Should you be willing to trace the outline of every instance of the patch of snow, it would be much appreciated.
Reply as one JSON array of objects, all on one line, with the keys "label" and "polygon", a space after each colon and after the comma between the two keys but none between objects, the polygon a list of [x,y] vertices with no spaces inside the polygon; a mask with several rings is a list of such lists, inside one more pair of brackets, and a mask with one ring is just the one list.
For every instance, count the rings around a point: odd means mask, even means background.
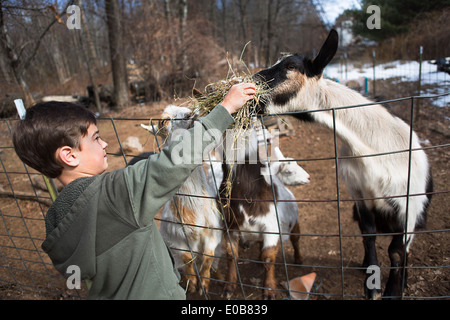
[{"label": "patch of snow", "polygon": [[[382,80],[396,78],[394,84],[404,82],[417,82],[419,78],[420,63],[416,61],[402,61],[398,60],[387,63],[375,65],[375,79]],[[431,85],[435,87],[427,89],[422,89],[421,96],[436,95],[450,93],[450,75],[444,72],[438,72],[436,65],[430,63],[430,61],[423,61],[422,65],[421,86]],[[325,70],[324,76],[330,78],[339,80],[339,81],[362,78],[367,78],[372,81],[374,77],[374,69],[371,63],[361,65],[361,64],[356,65],[348,61],[347,68],[341,63],[329,65]],[[433,98],[433,104],[439,107],[448,107],[450,103],[450,94]]]}]

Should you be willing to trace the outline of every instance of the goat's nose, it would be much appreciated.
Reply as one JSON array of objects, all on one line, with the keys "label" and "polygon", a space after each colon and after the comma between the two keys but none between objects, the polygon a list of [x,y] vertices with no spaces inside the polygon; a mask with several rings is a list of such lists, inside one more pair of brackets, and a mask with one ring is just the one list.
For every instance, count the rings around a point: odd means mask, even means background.
[{"label": "goat's nose", "polygon": [[265,78],[262,72],[265,70],[262,70],[252,75],[252,79],[255,81],[265,81]]}]

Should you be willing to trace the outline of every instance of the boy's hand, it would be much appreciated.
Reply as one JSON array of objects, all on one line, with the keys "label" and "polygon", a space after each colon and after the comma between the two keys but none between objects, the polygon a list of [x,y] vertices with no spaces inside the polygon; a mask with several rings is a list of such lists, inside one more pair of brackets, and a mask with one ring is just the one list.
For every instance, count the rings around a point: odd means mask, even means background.
[{"label": "boy's hand", "polygon": [[245,105],[247,101],[251,100],[255,97],[256,93],[256,88],[255,84],[251,83],[241,83],[232,86],[221,104],[223,106],[232,114],[236,112]]}]

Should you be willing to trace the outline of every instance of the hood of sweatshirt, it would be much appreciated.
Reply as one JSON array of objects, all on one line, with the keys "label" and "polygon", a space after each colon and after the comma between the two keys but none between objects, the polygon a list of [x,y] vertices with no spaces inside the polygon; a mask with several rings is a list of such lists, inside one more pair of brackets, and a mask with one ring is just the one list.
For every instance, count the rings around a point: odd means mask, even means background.
[{"label": "hood of sweatshirt", "polygon": [[81,276],[83,280],[92,278],[96,273],[95,266],[95,249],[97,216],[96,203],[89,203],[88,198],[80,196],[83,192],[91,194],[98,192],[98,176],[94,177],[81,178],[72,182],[64,188],[58,197],[49,209],[45,220],[46,226],[46,239],[42,245],[42,249],[48,254],[57,270],[67,277],[71,274],[67,273],[69,266],[78,266],[82,272]]}]

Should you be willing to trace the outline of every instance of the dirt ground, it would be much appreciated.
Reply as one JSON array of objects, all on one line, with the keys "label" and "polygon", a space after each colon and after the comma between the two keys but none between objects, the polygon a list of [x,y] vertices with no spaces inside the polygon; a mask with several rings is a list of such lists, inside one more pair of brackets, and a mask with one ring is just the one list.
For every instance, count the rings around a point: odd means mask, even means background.
[{"label": "dirt ground", "polygon": [[[276,270],[279,289],[283,288],[281,282],[313,272],[318,273],[310,300],[337,299],[363,299],[363,284],[365,276],[359,268],[363,259],[363,247],[359,229],[352,216],[352,203],[344,185],[340,185],[340,202],[336,202],[337,194],[334,138],[332,132],[317,125],[304,123],[292,118],[288,118],[295,130],[294,135],[279,137],[280,148],[286,156],[303,160],[298,162],[311,176],[311,184],[302,186],[289,187],[298,201],[303,265],[293,265],[293,251],[290,242],[283,245],[287,268],[281,250],[278,255]],[[41,251],[40,246],[45,234],[42,216],[49,206],[32,201],[1,197],[0,204],[3,220],[0,224],[0,299],[77,299],[85,295],[85,289],[78,292],[66,289],[63,279],[56,274],[47,256]],[[437,298],[450,295],[449,244],[450,215],[449,176],[450,151],[448,146],[426,149],[432,166],[435,189],[438,193],[434,195],[428,215],[427,232],[416,234],[409,256],[408,284],[405,293],[405,298]],[[149,120],[120,120],[120,118],[158,118],[164,108],[164,104],[153,106],[134,106],[119,114],[108,113],[105,117],[115,117],[114,122],[107,119],[98,121],[102,138],[108,142],[110,170],[125,166],[116,135],[116,131],[122,143],[130,136],[137,136],[143,146],[143,151],[156,151],[157,146],[152,137],[138,125]],[[414,126],[425,147],[437,146],[449,143],[448,122],[443,117],[448,117],[448,108],[437,108],[424,103],[420,106],[421,116]],[[243,286],[237,288],[235,298],[261,299],[264,274],[264,267],[259,261],[259,245],[240,252],[239,271]],[[0,155],[4,169],[8,174],[0,174],[0,184],[8,192],[12,184],[14,191],[31,192],[29,177],[23,174],[23,165],[18,161],[10,142],[8,124],[1,121],[0,133],[2,150]],[[385,284],[390,265],[387,253],[390,236],[378,236],[377,247],[382,273],[382,289]],[[209,299],[221,299],[223,283],[219,281],[212,281]],[[393,111],[409,115],[409,105],[392,106]],[[203,295],[189,294],[187,299],[205,299]],[[220,260],[219,270],[225,274],[225,261]],[[140,153],[135,149],[125,149],[130,156]],[[285,291],[280,290],[278,299],[287,299]],[[32,177],[35,171],[29,170]]]}]

